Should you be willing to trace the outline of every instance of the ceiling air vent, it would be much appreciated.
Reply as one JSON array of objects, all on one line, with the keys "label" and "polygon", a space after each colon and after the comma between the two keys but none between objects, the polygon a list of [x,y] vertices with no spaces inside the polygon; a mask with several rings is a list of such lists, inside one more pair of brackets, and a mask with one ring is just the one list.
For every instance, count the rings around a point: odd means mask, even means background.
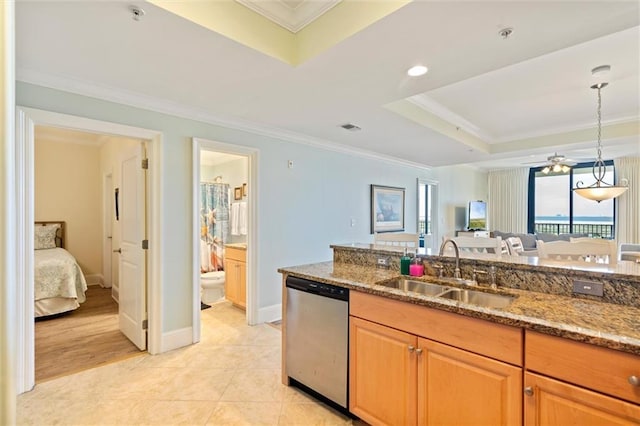
[{"label": "ceiling air vent", "polygon": [[346,130],[354,132],[356,131],[360,131],[361,129],[360,127],[354,124],[350,123],[347,123],[340,126],[341,127]]}]

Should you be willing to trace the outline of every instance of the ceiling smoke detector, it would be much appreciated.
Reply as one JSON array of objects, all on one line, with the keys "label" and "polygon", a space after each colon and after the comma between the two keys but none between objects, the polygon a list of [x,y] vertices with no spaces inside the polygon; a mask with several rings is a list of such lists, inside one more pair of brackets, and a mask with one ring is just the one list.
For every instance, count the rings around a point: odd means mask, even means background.
[{"label": "ceiling smoke detector", "polygon": [[341,127],[346,130],[354,132],[356,131],[360,131],[361,129],[360,127],[354,124],[350,123],[347,123],[340,126]]},{"label": "ceiling smoke detector", "polygon": [[133,14],[132,19],[136,21],[140,21],[141,17],[145,16],[145,11],[141,8],[135,5],[129,5],[129,11]]}]

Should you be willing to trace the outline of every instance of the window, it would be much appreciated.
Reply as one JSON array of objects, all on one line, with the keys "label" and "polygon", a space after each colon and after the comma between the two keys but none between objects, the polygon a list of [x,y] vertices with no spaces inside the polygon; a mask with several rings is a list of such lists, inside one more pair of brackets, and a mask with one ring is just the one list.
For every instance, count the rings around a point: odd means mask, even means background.
[{"label": "window", "polygon": [[418,179],[417,184],[417,228],[420,240],[420,247],[436,249],[438,231],[437,228],[437,210],[438,212],[437,191],[438,186],[437,182],[423,179]]},{"label": "window", "polygon": [[[615,223],[614,206],[613,200],[606,200],[599,203],[586,199],[572,192],[572,188],[580,181],[584,187],[596,182],[592,172],[592,163],[580,163],[572,168],[568,174],[542,174],[542,167],[530,169],[529,188],[529,232],[561,234],[566,233],[574,233],[585,234],[591,237],[614,238]],[[606,161],[607,171],[604,180],[609,183],[614,182],[613,161]]]}]

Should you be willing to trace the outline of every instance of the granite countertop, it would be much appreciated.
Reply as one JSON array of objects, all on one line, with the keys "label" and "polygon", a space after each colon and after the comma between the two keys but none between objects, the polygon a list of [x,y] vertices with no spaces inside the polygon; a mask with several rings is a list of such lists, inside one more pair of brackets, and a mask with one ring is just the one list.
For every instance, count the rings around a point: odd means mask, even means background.
[{"label": "granite countertop", "polygon": [[[280,268],[277,272],[335,285],[355,290],[477,318],[537,331],[548,334],[640,355],[640,308],[615,304],[523,290],[501,288],[496,292],[517,297],[506,309],[486,308],[451,300],[404,291],[383,286],[378,283],[401,276],[397,271],[344,263],[323,262],[313,264]],[[433,277],[423,277],[418,280],[437,280]],[[485,287],[479,287],[481,291],[493,292]],[[453,287],[449,282],[444,284]]]},{"label": "granite countertop", "polygon": [[[612,265],[599,263],[561,261],[549,259],[542,259],[536,256],[523,256],[500,255],[485,253],[474,253],[466,251],[460,251],[460,259],[482,260],[507,263],[512,267],[519,267],[527,268],[534,267],[548,272],[555,273],[560,269],[593,273],[638,279],[640,275],[640,263],[632,261],[619,261]],[[372,253],[388,254],[389,252],[404,253],[404,247],[383,246],[363,243],[351,243],[349,244],[334,244],[329,247],[333,249],[360,251],[365,250]],[[437,252],[429,248],[418,248],[414,249],[419,256],[438,256]],[[444,254],[445,257],[456,257],[450,244]]]}]

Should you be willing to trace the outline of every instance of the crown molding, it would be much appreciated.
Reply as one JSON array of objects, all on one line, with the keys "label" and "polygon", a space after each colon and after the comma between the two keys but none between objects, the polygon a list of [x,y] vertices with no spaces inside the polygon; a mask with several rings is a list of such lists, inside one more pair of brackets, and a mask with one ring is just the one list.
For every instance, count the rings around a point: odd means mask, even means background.
[{"label": "crown molding", "polygon": [[238,3],[252,10],[293,33],[296,33],[334,7],[343,0],[326,0],[318,1],[302,0],[294,7],[281,0],[273,0],[269,1],[261,0],[234,0]]},{"label": "crown molding", "polygon": [[425,94],[419,94],[406,99],[407,101],[424,110],[462,129],[468,133],[478,138],[487,143],[492,143],[495,139],[479,127],[460,116],[429,97]]},{"label": "crown molding", "polygon": [[269,126],[259,125],[249,121],[217,116],[201,109],[159,98],[149,96],[117,88],[98,85],[85,81],[22,68],[17,68],[16,73],[16,80],[22,82],[54,89],[138,108],[227,128],[294,143],[301,144],[324,150],[405,166],[428,170],[433,169],[423,164],[365,150],[342,145],[330,141]]},{"label": "crown molding", "polygon": [[[487,132],[448,109],[429,97],[425,94],[418,94],[405,100],[424,110],[454,125],[486,142],[488,145],[506,144],[527,139],[537,139],[545,137],[592,129],[596,128],[595,123],[575,125],[560,126],[537,131],[519,133],[501,137],[491,137]],[[626,116],[611,120],[603,121],[602,126],[611,126],[640,120],[640,116]]]}]

